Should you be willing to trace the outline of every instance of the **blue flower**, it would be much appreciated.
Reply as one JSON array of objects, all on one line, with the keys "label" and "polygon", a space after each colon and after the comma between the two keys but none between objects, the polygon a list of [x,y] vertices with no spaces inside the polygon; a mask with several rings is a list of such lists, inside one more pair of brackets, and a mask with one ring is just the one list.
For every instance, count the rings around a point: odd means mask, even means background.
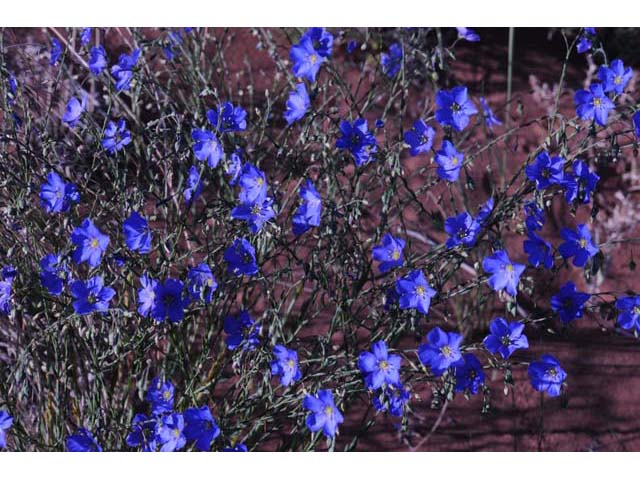
[{"label": "blue flower", "polygon": [[55,65],[58,61],[63,52],[61,44],[59,40],[55,38],[51,38],[50,66]]},{"label": "blue flower", "polygon": [[435,117],[440,125],[453,127],[456,131],[461,131],[468,125],[470,116],[476,114],[477,110],[474,104],[468,98],[467,87],[458,86],[450,90],[440,90],[436,95],[436,102],[438,109],[435,113]]},{"label": "blue flower", "polygon": [[13,280],[17,273],[13,267],[9,265],[3,267],[0,277],[0,313],[8,316],[11,312],[11,304],[12,284]]},{"label": "blue flower", "polygon": [[298,83],[294,91],[290,92],[286,105],[286,110],[284,116],[289,126],[296,121],[304,117],[310,106],[310,100],[305,85],[302,83]]},{"label": "blue flower", "polygon": [[336,141],[336,148],[341,149],[347,149],[353,154],[357,168],[376,159],[371,155],[377,151],[377,144],[375,136],[368,130],[367,120],[358,117],[352,124],[348,121],[344,120],[340,123],[340,128],[342,136]]},{"label": "blue flower", "polygon": [[453,332],[448,333],[444,331],[439,327],[435,327],[428,333],[426,338],[427,342],[419,346],[418,353],[419,359],[425,366],[429,366],[434,375],[437,377],[441,376],[449,367],[455,367],[463,364],[462,355],[460,351],[460,345],[463,338],[460,334]]},{"label": "blue flower", "polygon": [[183,194],[185,199],[186,204],[189,205],[196,200],[199,196],[201,192],[202,188],[202,184],[199,171],[195,166],[191,166],[187,177],[186,182],[185,189]]},{"label": "blue flower", "polygon": [[89,53],[89,68],[92,74],[99,75],[108,65],[105,49],[101,46],[92,47]]},{"label": "blue flower", "polygon": [[550,157],[547,152],[543,151],[538,154],[532,164],[526,166],[525,172],[530,181],[536,182],[536,189],[542,190],[547,188],[554,184],[561,184],[564,179],[563,168],[565,160],[561,156]]},{"label": "blue flower", "polygon": [[239,197],[240,203],[253,203],[260,199],[264,199],[267,195],[267,184],[264,172],[248,162],[242,167],[242,171],[238,181],[241,191]]},{"label": "blue flower", "polygon": [[595,119],[596,123],[601,126],[606,126],[608,118],[609,112],[615,108],[614,103],[606,96],[601,83],[592,83],[589,90],[581,90],[576,92],[574,98],[576,106],[576,112],[579,118],[583,120],[591,120]]},{"label": "blue flower", "polygon": [[224,259],[227,263],[227,272],[237,276],[246,275],[255,275],[259,270],[256,262],[255,251],[254,247],[246,239],[242,238],[240,239],[236,239],[232,245],[224,252]]},{"label": "blue flower", "polygon": [[100,264],[103,254],[106,250],[110,241],[109,237],[98,230],[90,218],[86,218],[79,227],[75,227],[71,234],[71,240],[77,246],[73,253],[73,259],[78,265],[86,261],[90,267],[95,268]]},{"label": "blue flower", "polygon": [[463,212],[453,217],[449,217],[445,222],[445,231],[450,235],[446,243],[447,248],[451,249],[461,244],[467,247],[472,247],[474,246],[481,227],[479,222],[466,212]]},{"label": "blue flower", "polygon": [[75,97],[73,97],[69,100],[67,104],[64,112],[62,116],[62,120],[69,125],[70,128],[74,128],[86,108],[86,96],[82,95],[82,101]]},{"label": "blue flower", "polygon": [[350,55],[355,51],[359,44],[357,41],[352,39],[347,42],[346,49],[347,53]]},{"label": "blue flower", "polygon": [[171,322],[176,323],[181,322],[184,316],[184,309],[188,304],[188,300],[183,296],[184,288],[184,283],[180,280],[169,278],[163,284],[158,283],[155,289],[155,299],[151,314],[152,318],[157,322],[162,323],[168,317]]},{"label": "blue flower", "polygon": [[400,309],[410,309],[415,308],[421,313],[427,315],[429,310],[431,299],[436,295],[436,291],[430,287],[422,271],[420,270],[414,270],[404,277],[396,281],[396,291],[399,297],[399,305]]},{"label": "blue flower", "polygon": [[573,173],[566,173],[562,184],[565,190],[565,198],[568,204],[576,200],[586,204],[590,202],[591,196],[597,185],[600,178],[595,172],[591,172],[584,161],[577,159],[572,164]]},{"label": "blue flower", "polygon": [[161,418],[157,424],[155,440],[160,445],[160,452],[172,452],[182,449],[185,445],[187,440],[184,434],[184,418],[182,414],[176,413],[170,413]]},{"label": "blue flower", "polygon": [[470,42],[480,42],[480,37],[478,33],[474,30],[468,27],[456,27],[458,34],[459,38],[465,39]]},{"label": "blue flower", "polygon": [[490,129],[493,129],[494,126],[498,126],[503,123],[497,118],[492,110],[486,102],[484,97],[480,97],[479,100],[482,108],[486,126]]},{"label": "blue flower", "polygon": [[448,140],[444,140],[441,149],[437,151],[434,160],[438,164],[437,173],[440,179],[452,182],[458,180],[460,170],[462,166],[464,157],[463,154],[458,152],[452,143]]},{"label": "blue flower", "polygon": [[428,153],[432,147],[435,134],[435,130],[421,119],[416,119],[413,124],[413,128],[404,134],[404,142],[410,146],[410,153],[412,156],[416,156],[422,153]]},{"label": "blue flower", "polygon": [[153,415],[159,415],[172,412],[174,404],[174,387],[171,381],[163,382],[160,377],[156,377],[151,382],[144,399],[151,405],[151,411]]},{"label": "blue flower", "polygon": [[240,106],[235,107],[231,102],[226,102],[222,104],[221,108],[212,109],[207,111],[206,115],[209,122],[219,133],[240,131],[244,131],[247,127],[246,118],[247,112]]},{"label": "blue flower", "polygon": [[243,310],[236,317],[228,316],[224,319],[223,329],[227,335],[226,342],[228,350],[235,350],[238,346],[242,345],[244,350],[252,350],[259,345],[259,336],[261,332],[261,327],[251,316],[247,310]]},{"label": "blue flower", "polygon": [[187,441],[194,441],[196,448],[200,451],[209,451],[211,447],[211,443],[219,436],[221,432],[214,419],[208,406],[203,406],[199,408],[188,408],[184,413],[185,426],[184,433]]},{"label": "blue flower", "polygon": [[474,220],[482,227],[485,225],[486,221],[489,217],[493,211],[494,205],[494,200],[491,196],[480,208]]},{"label": "blue flower", "polygon": [[87,281],[77,280],[73,281],[70,285],[70,291],[75,300],[73,303],[74,310],[79,315],[88,314],[94,312],[107,312],[110,300],[114,297],[116,292],[113,288],[104,286],[103,280],[102,276],[98,275],[88,279]]},{"label": "blue flower", "polygon": [[598,75],[599,80],[602,82],[605,92],[615,92],[616,95],[622,94],[625,88],[633,76],[633,72],[631,67],[625,68],[622,60],[616,59],[612,61],[610,66],[606,66],[604,65],[599,68]]},{"label": "blue flower", "polygon": [[582,317],[585,303],[590,299],[590,294],[577,291],[574,283],[570,281],[563,285],[558,293],[551,297],[551,308],[557,313],[559,313],[561,321],[565,324]]},{"label": "blue flower", "polygon": [[102,146],[110,153],[113,154],[122,149],[131,142],[131,135],[130,131],[126,129],[126,123],[124,119],[120,119],[117,123],[109,121],[104,131],[102,142]]},{"label": "blue flower", "polygon": [[178,31],[169,31],[163,44],[162,49],[168,60],[173,60],[179,53],[178,49],[182,43],[183,39],[181,33]]},{"label": "blue flower", "polygon": [[41,185],[39,195],[41,204],[48,213],[62,213],[68,211],[71,205],[79,202],[80,196],[77,191],[76,186],[72,183],[65,183],[59,175],[54,172],[50,172],[47,176],[47,182]]},{"label": "blue flower", "polygon": [[66,438],[66,447],[68,452],[103,452],[102,448],[89,430],[81,427],[77,430],[75,434],[71,435]]},{"label": "blue flower", "polygon": [[526,226],[529,231],[536,231],[542,229],[545,222],[544,210],[540,208],[536,202],[529,202],[524,205],[525,211],[527,215],[525,220]]},{"label": "blue flower", "polygon": [[465,353],[462,357],[463,363],[455,367],[455,376],[456,380],[455,389],[456,392],[468,392],[473,395],[477,395],[479,388],[485,383],[485,376],[482,365],[475,355],[471,353]]},{"label": "blue flower", "polygon": [[13,418],[8,412],[4,410],[0,410],[0,449],[6,448],[6,431],[12,427],[13,423]]},{"label": "blue flower", "polygon": [[273,201],[271,197],[259,197],[250,202],[240,204],[233,209],[231,213],[231,218],[246,221],[250,231],[253,233],[258,233],[266,222],[276,216],[273,207]]},{"label": "blue flower", "polygon": [[138,299],[138,313],[142,316],[148,316],[154,306],[159,283],[158,281],[151,278],[146,275],[140,276],[140,281],[142,288],[138,289],[137,293]]},{"label": "blue flower", "polygon": [[201,263],[198,265],[190,269],[187,276],[187,292],[190,297],[191,301],[197,302],[203,300],[207,305],[212,301],[213,295],[218,286],[215,278],[209,266],[205,263]]},{"label": "blue flower", "polygon": [[554,264],[554,258],[552,252],[552,248],[550,244],[532,231],[528,231],[528,239],[523,242],[523,249],[528,255],[528,260],[531,265],[536,268],[542,266],[548,269],[552,268]]},{"label": "blue flower", "polygon": [[229,180],[229,184],[232,186],[236,184],[240,176],[242,169],[242,153],[241,149],[236,149],[230,156],[227,161],[225,169],[225,174],[231,177]]},{"label": "blue flower", "polygon": [[315,27],[309,29],[300,39],[299,43],[291,47],[290,53],[289,57],[293,64],[293,72],[296,77],[300,78],[304,78],[311,82],[315,82],[318,73],[322,63],[331,55],[333,42],[333,37],[331,33],[322,28]]},{"label": "blue flower", "polygon": [[280,376],[280,382],[282,386],[288,386],[301,379],[302,375],[299,369],[297,352],[289,349],[282,345],[276,345],[273,349],[273,354],[275,358],[271,363],[271,374],[274,376]]},{"label": "blue flower", "polygon": [[581,54],[582,53],[584,53],[588,51],[592,48],[592,42],[589,38],[585,36],[581,36],[578,42],[577,47],[577,52]]},{"label": "blue flower", "polygon": [[639,111],[634,114],[632,118],[633,120],[633,124],[635,131],[636,137],[640,139],[640,111]]},{"label": "blue flower", "polygon": [[311,432],[315,432],[322,430],[325,436],[332,439],[336,434],[339,426],[344,420],[343,416],[336,406],[333,399],[333,393],[329,390],[319,390],[317,395],[307,394],[304,399],[303,404],[304,408],[311,412],[306,419],[306,426]]},{"label": "blue flower", "polygon": [[134,211],[123,224],[123,232],[125,237],[125,241],[128,248],[133,251],[137,251],[141,254],[149,253],[151,249],[151,232],[149,228],[147,220],[138,213]]},{"label": "blue flower", "polygon": [[561,237],[566,241],[559,246],[558,250],[562,257],[566,259],[573,257],[573,265],[580,268],[584,267],[588,260],[597,254],[599,249],[593,244],[589,230],[586,224],[580,224],[575,231],[563,227],[561,231]]},{"label": "blue flower", "polygon": [[131,82],[133,78],[133,71],[137,63],[141,53],[140,49],[135,49],[130,55],[124,54],[119,55],[118,64],[111,66],[111,73],[116,83],[116,88],[118,91],[129,90]]},{"label": "blue flower", "polygon": [[143,452],[154,452],[157,448],[157,443],[155,439],[155,431],[158,420],[154,418],[149,418],[144,414],[136,414],[133,419],[131,429],[125,440],[127,445],[130,447],[141,447]]},{"label": "blue flower", "polygon": [[86,45],[91,41],[91,37],[92,29],[91,27],[87,27],[83,29],[82,30],[80,34],[81,46],[85,46]]},{"label": "blue flower", "polygon": [[388,233],[382,237],[382,244],[373,248],[372,255],[374,260],[381,262],[379,266],[379,270],[383,274],[394,268],[402,266],[404,262],[403,251],[406,243],[403,239],[394,237]]},{"label": "blue flower", "polygon": [[540,392],[546,392],[550,397],[560,396],[562,384],[566,378],[567,375],[556,358],[547,354],[542,356],[540,361],[531,362],[528,368],[528,374],[533,388]]},{"label": "blue flower", "polygon": [[358,360],[358,366],[360,370],[365,376],[365,384],[368,389],[372,390],[376,390],[384,385],[398,384],[400,381],[401,356],[397,355],[389,355],[385,342],[381,340],[373,344],[371,353],[367,351],[360,353]]},{"label": "blue flower", "polygon": [[248,452],[248,449],[246,445],[242,443],[239,443],[234,446],[231,446],[223,448],[223,452]]},{"label": "blue flower", "polygon": [[64,284],[68,277],[68,268],[64,264],[60,255],[56,254],[49,254],[41,259],[40,264],[41,269],[40,276],[41,284],[51,295],[58,296],[61,294],[64,288]]},{"label": "blue flower", "polygon": [[616,302],[616,307],[618,310],[617,322],[620,327],[627,330],[634,329],[638,332],[640,332],[640,295],[636,296],[620,297]]},{"label": "blue flower", "polygon": [[373,396],[372,402],[376,411],[381,412],[389,411],[392,416],[401,417],[403,414],[404,407],[408,402],[410,398],[410,389],[400,383],[389,385],[387,385]]},{"label": "blue flower", "polygon": [[382,72],[390,78],[394,78],[398,73],[402,65],[403,55],[403,51],[402,46],[398,43],[393,43],[389,48],[388,53],[382,53],[381,58]]},{"label": "blue flower", "polygon": [[518,285],[520,276],[525,269],[525,265],[516,263],[512,263],[506,251],[500,250],[484,259],[482,265],[485,272],[491,275],[488,282],[491,288],[495,291],[505,291],[514,298],[517,294]]},{"label": "blue flower", "polygon": [[315,188],[311,180],[307,179],[305,184],[300,187],[299,195],[301,200],[300,204],[292,218],[293,230],[294,235],[298,236],[304,233],[311,228],[320,226],[322,209],[322,200],[320,195]]},{"label": "blue flower", "polygon": [[193,149],[195,157],[200,161],[207,161],[209,167],[215,168],[224,154],[224,151],[222,145],[214,133],[210,131],[202,129],[192,129],[192,138],[194,141]]},{"label": "blue flower", "polygon": [[490,325],[490,334],[485,337],[483,341],[484,345],[488,351],[494,355],[498,353],[506,360],[518,349],[525,349],[529,347],[528,340],[524,332],[525,325],[520,322],[507,322],[504,318],[496,317]]}]

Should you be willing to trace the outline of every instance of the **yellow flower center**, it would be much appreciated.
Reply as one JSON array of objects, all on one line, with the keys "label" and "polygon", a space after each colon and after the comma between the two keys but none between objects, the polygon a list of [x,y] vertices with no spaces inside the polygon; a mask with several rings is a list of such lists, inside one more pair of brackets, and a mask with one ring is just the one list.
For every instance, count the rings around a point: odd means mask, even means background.
[{"label": "yellow flower center", "polygon": [[594,99],[593,103],[595,107],[600,107],[602,102],[600,98],[594,98]]},{"label": "yellow flower center", "polygon": [[508,272],[510,273],[514,271],[514,268],[512,264],[507,264],[505,268],[507,271]]},{"label": "yellow flower center", "polygon": [[620,76],[616,76],[614,80],[614,82],[616,85],[620,85],[622,82],[622,78]]},{"label": "yellow flower center", "polygon": [[295,365],[295,364],[294,360],[290,359],[289,361],[288,359],[287,365],[291,368],[293,369]]},{"label": "yellow flower center", "polygon": [[261,211],[262,207],[258,204],[254,204],[251,209],[252,214],[255,215],[259,215]]},{"label": "yellow flower center", "polygon": [[640,314],[640,306],[634,306],[634,307],[632,311],[634,315],[636,315]]},{"label": "yellow flower center", "polygon": [[382,370],[387,370],[389,365],[388,366],[388,362],[384,360],[383,360],[379,362],[379,368]]},{"label": "yellow flower center", "polygon": [[452,351],[450,347],[447,345],[443,346],[440,350],[443,356],[448,357],[452,355]]},{"label": "yellow flower center", "polygon": [[325,414],[330,416],[333,415],[333,408],[330,406],[326,406],[324,410]]},{"label": "yellow flower center", "polygon": [[163,393],[163,397],[165,400],[169,400],[171,396],[170,390],[169,392],[168,390]]},{"label": "yellow flower center", "polygon": [[317,61],[317,55],[313,54],[309,57],[310,62],[313,64],[315,64]]},{"label": "yellow flower center", "polygon": [[581,239],[579,242],[581,248],[585,248],[587,244],[587,240],[585,239]]},{"label": "yellow flower center", "polygon": [[213,284],[213,279],[211,278],[210,277],[207,281],[207,284],[210,288]]},{"label": "yellow flower center", "polygon": [[177,439],[180,435],[180,430],[176,428],[177,429],[174,429],[172,433],[173,433],[173,434]]},{"label": "yellow flower center", "polygon": [[425,288],[422,286],[417,286],[415,289],[415,293],[419,296],[424,296],[425,292],[426,292]]},{"label": "yellow flower center", "polygon": [[400,251],[398,250],[394,250],[391,255],[393,260],[398,260],[400,257]]},{"label": "yellow flower center", "polygon": [[459,162],[459,159],[456,157],[452,157],[451,160],[451,162],[453,166],[457,166]]},{"label": "yellow flower center", "polygon": [[262,178],[260,177],[258,178],[257,178],[256,182],[258,186],[262,186],[263,182],[264,182]]},{"label": "yellow flower center", "polygon": [[99,243],[97,238],[93,238],[90,243],[91,248],[97,248]]}]

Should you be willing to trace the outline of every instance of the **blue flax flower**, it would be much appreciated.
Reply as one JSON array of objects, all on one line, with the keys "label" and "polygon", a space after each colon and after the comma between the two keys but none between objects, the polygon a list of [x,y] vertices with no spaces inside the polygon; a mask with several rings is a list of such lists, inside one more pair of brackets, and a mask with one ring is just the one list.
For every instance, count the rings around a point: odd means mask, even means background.
[{"label": "blue flax flower", "polygon": [[640,332],[640,295],[636,296],[620,297],[616,302],[616,307],[618,310],[617,322],[620,327],[627,330],[634,329],[638,332]]},{"label": "blue flax flower", "polygon": [[238,183],[241,189],[239,197],[239,201],[242,203],[253,203],[260,199],[264,199],[267,195],[267,184],[264,172],[250,163],[246,163],[242,168]]},{"label": "blue flax flower", "polygon": [[430,287],[422,271],[420,270],[414,270],[402,278],[397,280],[396,285],[396,291],[399,297],[399,305],[400,309],[410,309],[415,308],[421,313],[427,315],[429,310],[431,299],[436,295],[436,291]]},{"label": "blue flax flower", "polygon": [[197,302],[203,300],[207,305],[212,301],[213,295],[218,286],[215,278],[209,266],[205,263],[201,263],[198,265],[190,269],[187,275],[187,292],[190,297],[191,301]]},{"label": "blue flax flower", "polygon": [[455,389],[456,392],[468,392],[473,395],[477,395],[479,388],[485,383],[485,376],[482,365],[475,355],[471,353],[465,353],[462,357],[463,363],[455,367],[455,376],[456,380]]},{"label": "blue flax flower", "polygon": [[51,295],[58,296],[62,293],[66,281],[68,277],[69,272],[60,255],[51,253],[41,259],[40,264],[41,269],[40,276],[41,284]]},{"label": "blue flax flower", "polygon": [[111,67],[111,73],[116,83],[115,86],[118,91],[129,90],[131,82],[133,78],[135,65],[136,66],[141,53],[140,49],[136,49],[129,55],[123,53],[119,56],[118,63]]},{"label": "blue flax flower", "polygon": [[302,83],[298,83],[294,91],[290,92],[286,105],[286,109],[284,116],[289,126],[296,121],[302,119],[309,109],[310,105],[310,100],[305,85]]},{"label": "blue flax flower", "polygon": [[479,34],[474,30],[468,27],[456,27],[457,32],[459,37],[466,40],[470,42],[479,42],[480,38]]},{"label": "blue flax flower", "polygon": [[525,269],[525,265],[511,262],[507,252],[503,250],[499,250],[484,259],[482,265],[485,272],[491,275],[488,282],[491,288],[495,291],[505,291],[514,298],[517,294],[519,279]]},{"label": "blue flax flower", "polygon": [[50,64],[52,66],[56,64],[60,58],[63,52],[62,47],[60,41],[56,38],[51,38]]},{"label": "blue flax flower", "polygon": [[551,245],[533,231],[528,231],[528,239],[523,242],[523,249],[528,255],[528,260],[531,265],[536,268],[541,266],[548,269],[552,268],[554,264],[554,259]]},{"label": "blue flax flower", "polygon": [[242,169],[242,150],[238,148],[229,156],[226,162],[225,169],[225,174],[230,177],[229,184],[232,186],[236,184],[240,176]]},{"label": "blue flax flower", "polygon": [[109,237],[101,232],[90,219],[86,218],[79,227],[75,227],[71,234],[71,240],[77,246],[73,253],[73,259],[78,265],[86,261],[90,267],[95,268],[100,264],[102,257],[108,246],[110,241]]},{"label": "blue flax flower", "polygon": [[463,361],[460,346],[463,338],[460,334],[453,332],[445,332],[439,327],[435,327],[428,333],[426,338],[427,342],[419,346],[418,355],[421,362],[426,366],[428,366],[436,377],[441,376],[449,367],[462,365]]},{"label": "blue flax flower", "polygon": [[293,230],[294,235],[298,236],[304,233],[311,228],[320,226],[322,209],[322,198],[315,188],[311,180],[307,179],[305,184],[301,186],[299,193],[300,199],[300,203],[292,218]]},{"label": "blue flax flower", "polygon": [[468,99],[467,87],[459,86],[449,90],[440,90],[436,95],[436,103],[438,108],[435,113],[435,117],[440,125],[453,127],[456,131],[461,131],[468,125],[471,115],[477,114],[477,109],[471,100]]},{"label": "blue flax flower", "polygon": [[152,318],[157,322],[161,323],[165,321],[167,317],[171,322],[176,323],[181,322],[184,316],[184,308],[189,304],[184,294],[184,283],[180,280],[169,278],[163,283],[158,283],[155,289],[155,299],[151,313]]},{"label": "blue flax flower", "polygon": [[224,151],[221,143],[213,132],[203,129],[192,129],[192,138],[194,141],[193,149],[195,157],[200,161],[204,161],[206,160],[209,167],[214,168],[217,166],[224,155]]},{"label": "blue flax flower", "polygon": [[482,227],[484,226],[487,220],[493,211],[494,205],[494,200],[491,196],[480,208],[478,213],[475,218],[475,221]]},{"label": "blue flax flower", "polygon": [[105,287],[102,276],[98,275],[88,279],[87,281],[77,280],[73,281],[70,285],[70,291],[75,300],[73,303],[74,310],[79,315],[88,314],[94,312],[107,312],[110,300],[115,296],[115,290],[110,287]]},{"label": "blue flax flower", "polygon": [[360,370],[365,376],[365,384],[368,389],[372,390],[376,390],[384,385],[396,384],[400,382],[400,377],[401,357],[398,355],[389,355],[387,347],[384,341],[380,340],[372,345],[372,352],[367,351],[360,353],[358,360],[358,366]]},{"label": "blue flax flower", "polygon": [[563,184],[565,191],[565,198],[568,203],[574,202],[576,200],[584,204],[590,203],[591,195],[594,191],[600,178],[595,172],[591,172],[584,161],[577,159],[572,164],[573,173],[569,172],[565,174]]},{"label": "blue flax flower", "polygon": [[108,65],[105,48],[101,46],[92,47],[89,53],[89,68],[92,74],[99,75]]},{"label": "blue flax flower", "polygon": [[286,387],[301,379],[301,373],[299,369],[297,352],[289,349],[282,345],[276,345],[273,349],[273,354],[275,358],[271,363],[271,374],[274,376],[280,376],[280,384]]},{"label": "blue flax flower", "polygon": [[497,118],[492,110],[485,100],[484,97],[480,97],[479,100],[482,108],[486,126],[492,130],[494,126],[498,126],[503,123]]},{"label": "blue flax flower", "polygon": [[392,416],[399,417],[403,416],[404,407],[410,399],[410,389],[400,383],[389,385],[387,385],[383,388],[374,394],[372,402],[376,411],[381,412],[388,411]]},{"label": "blue flax flower", "polygon": [[160,452],[173,452],[182,449],[185,445],[187,440],[184,434],[184,426],[185,424],[183,415],[179,413],[170,413],[161,418],[157,424],[155,440],[160,446]]},{"label": "blue flax flower", "polygon": [[108,122],[103,134],[102,145],[111,155],[122,149],[131,142],[131,133],[126,127],[126,121],[123,119],[119,119],[117,123],[112,121]]},{"label": "blue flax flower", "polygon": [[157,443],[155,439],[155,432],[158,420],[154,418],[150,418],[143,414],[136,414],[133,419],[131,429],[127,435],[125,441],[129,447],[140,448],[145,452],[154,452],[157,448]]},{"label": "blue flax flower", "polygon": [[551,308],[557,313],[559,313],[562,323],[566,324],[576,319],[582,318],[583,314],[584,306],[590,298],[590,294],[577,291],[574,283],[570,281],[563,285],[558,293],[551,297]]},{"label": "blue flax flower", "polygon": [[134,211],[123,224],[123,231],[125,238],[125,242],[128,248],[133,251],[137,251],[142,254],[150,253],[151,248],[151,232],[147,220],[138,213]]},{"label": "blue flax flower", "polygon": [[67,212],[71,205],[79,202],[80,196],[75,185],[70,182],[66,184],[56,172],[50,172],[47,176],[47,182],[41,185],[39,195],[41,204],[48,213],[60,213]]},{"label": "blue flax flower", "polygon": [[80,34],[81,46],[84,46],[88,44],[91,40],[92,27],[87,27],[83,29],[82,29]]},{"label": "blue flax flower", "polygon": [[77,97],[72,97],[68,102],[66,106],[65,110],[62,116],[62,120],[69,125],[70,128],[74,128],[86,108],[86,96],[82,94],[82,98],[80,101]]},{"label": "blue flax flower", "polygon": [[187,177],[186,182],[185,189],[183,194],[187,205],[191,205],[192,202],[195,202],[199,196],[202,190],[202,183],[199,171],[196,166],[191,166]]},{"label": "blue flax flower", "polygon": [[472,247],[474,246],[481,227],[480,223],[467,212],[463,212],[455,216],[448,218],[445,222],[445,231],[450,235],[446,242],[446,246],[450,249],[462,244],[466,247]]},{"label": "blue flax flower", "polygon": [[4,410],[0,410],[0,449],[6,448],[6,432],[12,427],[13,423],[13,418],[8,412]]},{"label": "blue flax flower", "polygon": [[174,387],[171,381],[163,382],[160,377],[156,377],[151,382],[145,396],[145,400],[151,405],[151,411],[153,415],[159,415],[172,412],[174,407]]},{"label": "blue flax flower", "polygon": [[311,82],[315,82],[316,77],[323,62],[331,55],[333,43],[333,38],[332,34],[323,28],[314,27],[307,30],[300,40],[298,44],[292,46],[289,57],[293,65],[293,72],[296,77],[300,78],[304,78]]},{"label": "blue flax flower", "polygon": [[583,34],[579,39],[577,46],[577,51],[581,54],[591,50],[593,43],[593,39],[596,35],[596,30],[592,27],[585,27]]},{"label": "blue flax flower", "polygon": [[162,49],[164,53],[168,60],[173,60],[179,53],[179,48],[183,41],[182,34],[178,31],[169,31],[166,36],[165,40],[163,43]]},{"label": "blue flax flower", "polygon": [[368,129],[367,121],[362,118],[358,118],[352,123],[344,119],[340,124],[340,128],[342,136],[336,141],[336,148],[349,150],[353,155],[357,168],[374,160],[375,160],[374,153],[377,152],[377,142],[375,137]]},{"label": "blue flax flower", "polygon": [[185,410],[184,415],[185,424],[184,433],[187,441],[194,441],[196,448],[200,451],[209,451],[211,448],[211,443],[219,436],[221,432],[212,415],[208,406],[203,406],[199,408],[189,408]]},{"label": "blue flax flower", "polygon": [[262,229],[263,225],[275,216],[275,212],[273,208],[273,201],[271,197],[259,197],[254,200],[249,202],[240,204],[233,209],[231,213],[231,218],[239,220],[244,220],[252,233],[257,233]]},{"label": "blue flax flower", "polygon": [[518,322],[507,322],[504,318],[498,317],[490,323],[490,334],[485,337],[483,341],[484,345],[489,352],[493,354],[499,353],[504,360],[508,359],[517,349],[525,349],[529,347],[528,339],[524,333],[525,324]]},{"label": "blue flax flower", "polygon": [[584,267],[588,260],[597,254],[599,250],[597,246],[593,244],[590,232],[586,224],[580,224],[575,231],[563,227],[561,231],[561,237],[566,241],[559,246],[558,250],[562,257],[566,259],[573,257],[573,265],[580,268]]},{"label": "blue flax flower", "polygon": [[435,134],[435,130],[421,119],[416,119],[413,124],[413,128],[404,134],[404,142],[410,146],[410,153],[412,156],[416,156],[422,153],[428,153],[432,147]]},{"label": "blue flax flower", "polygon": [[255,275],[259,270],[256,262],[255,251],[254,247],[246,239],[242,238],[240,239],[236,239],[232,245],[224,251],[224,259],[227,263],[227,272],[237,276],[246,275]]},{"label": "blue flax flower", "polygon": [[208,120],[213,127],[220,133],[242,131],[246,130],[247,126],[246,118],[247,112],[240,106],[235,107],[231,102],[226,102],[219,108],[208,110],[206,114]]},{"label": "blue flax flower", "polygon": [[402,65],[403,55],[403,51],[402,46],[398,43],[393,43],[389,48],[388,53],[382,53],[381,58],[382,72],[390,78],[394,78],[398,73]]},{"label": "blue flax flower", "polygon": [[383,274],[394,268],[402,266],[404,263],[403,250],[406,244],[405,239],[397,238],[388,233],[386,233],[382,238],[382,244],[374,247],[372,253],[373,259],[380,262],[379,267],[380,272]]},{"label": "blue flax flower", "polygon": [[599,68],[598,75],[599,80],[602,82],[605,92],[614,92],[618,95],[622,94],[625,88],[633,76],[633,72],[631,67],[625,68],[622,60],[616,59],[612,61],[610,66],[606,66],[604,65]]},{"label": "blue flax flower", "polygon": [[533,388],[540,392],[546,392],[550,397],[560,396],[562,384],[567,376],[566,372],[562,369],[558,360],[551,355],[546,354],[542,356],[540,361],[531,362],[528,368],[528,374]]},{"label": "blue flax flower", "polygon": [[159,282],[145,275],[140,277],[141,288],[137,290],[138,302],[138,313],[142,316],[146,316],[150,314],[155,303],[156,295],[157,294]]},{"label": "blue flax flower", "polygon": [[608,118],[609,112],[615,108],[614,103],[609,99],[604,91],[602,84],[598,83],[593,83],[588,90],[581,90],[576,92],[574,98],[576,106],[576,112],[579,118],[583,120],[594,120],[599,126],[606,126]]},{"label": "blue flax flower", "polygon": [[532,201],[533,202],[528,202],[524,205],[526,216],[525,222],[527,229],[531,232],[539,230],[544,226],[545,220],[544,211],[536,202]]},{"label": "blue flax flower", "polygon": [[636,138],[640,138],[640,111],[639,111],[634,114],[632,118],[635,131]]},{"label": "blue flax flower", "polygon": [[563,168],[565,160],[559,156],[550,157],[547,152],[543,151],[538,154],[532,164],[526,166],[525,171],[528,178],[536,184],[536,189],[541,190],[545,189],[554,184],[561,184],[564,179]]},{"label": "blue flax flower", "polygon": [[[12,266],[5,266],[2,271],[0,275],[0,313],[8,316],[11,312],[11,306],[12,284],[15,274]],[[6,272],[12,272],[9,274]]]},{"label": "blue flax flower", "polygon": [[333,393],[329,390],[319,390],[316,397],[316,395],[307,394],[304,399],[303,404],[304,408],[311,412],[306,419],[306,426],[311,432],[315,432],[322,430],[325,436],[332,439],[336,434],[339,426],[344,420],[343,416],[336,406],[333,399]]},{"label": "blue flax flower", "polygon": [[66,447],[68,452],[103,452],[102,448],[90,431],[85,428],[79,428],[74,434],[67,437],[66,440]]},{"label": "blue flax flower", "polygon": [[237,316],[227,316],[224,321],[223,328],[227,335],[226,342],[228,350],[234,350],[242,344],[244,350],[253,350],[259,343],[259,336],[261,332],[261,327],[251,316],[247,310],[243,310]]},{"label": "blue flax flower", "polygon": [[346,46],[346,50],[349,55],[353,54],[357,47],[358,49],[359,43],[355,40],[352,39],[348,41]]},{"label": "blue flax flower", "polygon": [[462,153],[458,152],[452,143],[448,140],[444,140],[441,149],[437,151],[434,160],[438,164],[437,173],[440,179],[452,182],[458,180],[464,157]]}]

